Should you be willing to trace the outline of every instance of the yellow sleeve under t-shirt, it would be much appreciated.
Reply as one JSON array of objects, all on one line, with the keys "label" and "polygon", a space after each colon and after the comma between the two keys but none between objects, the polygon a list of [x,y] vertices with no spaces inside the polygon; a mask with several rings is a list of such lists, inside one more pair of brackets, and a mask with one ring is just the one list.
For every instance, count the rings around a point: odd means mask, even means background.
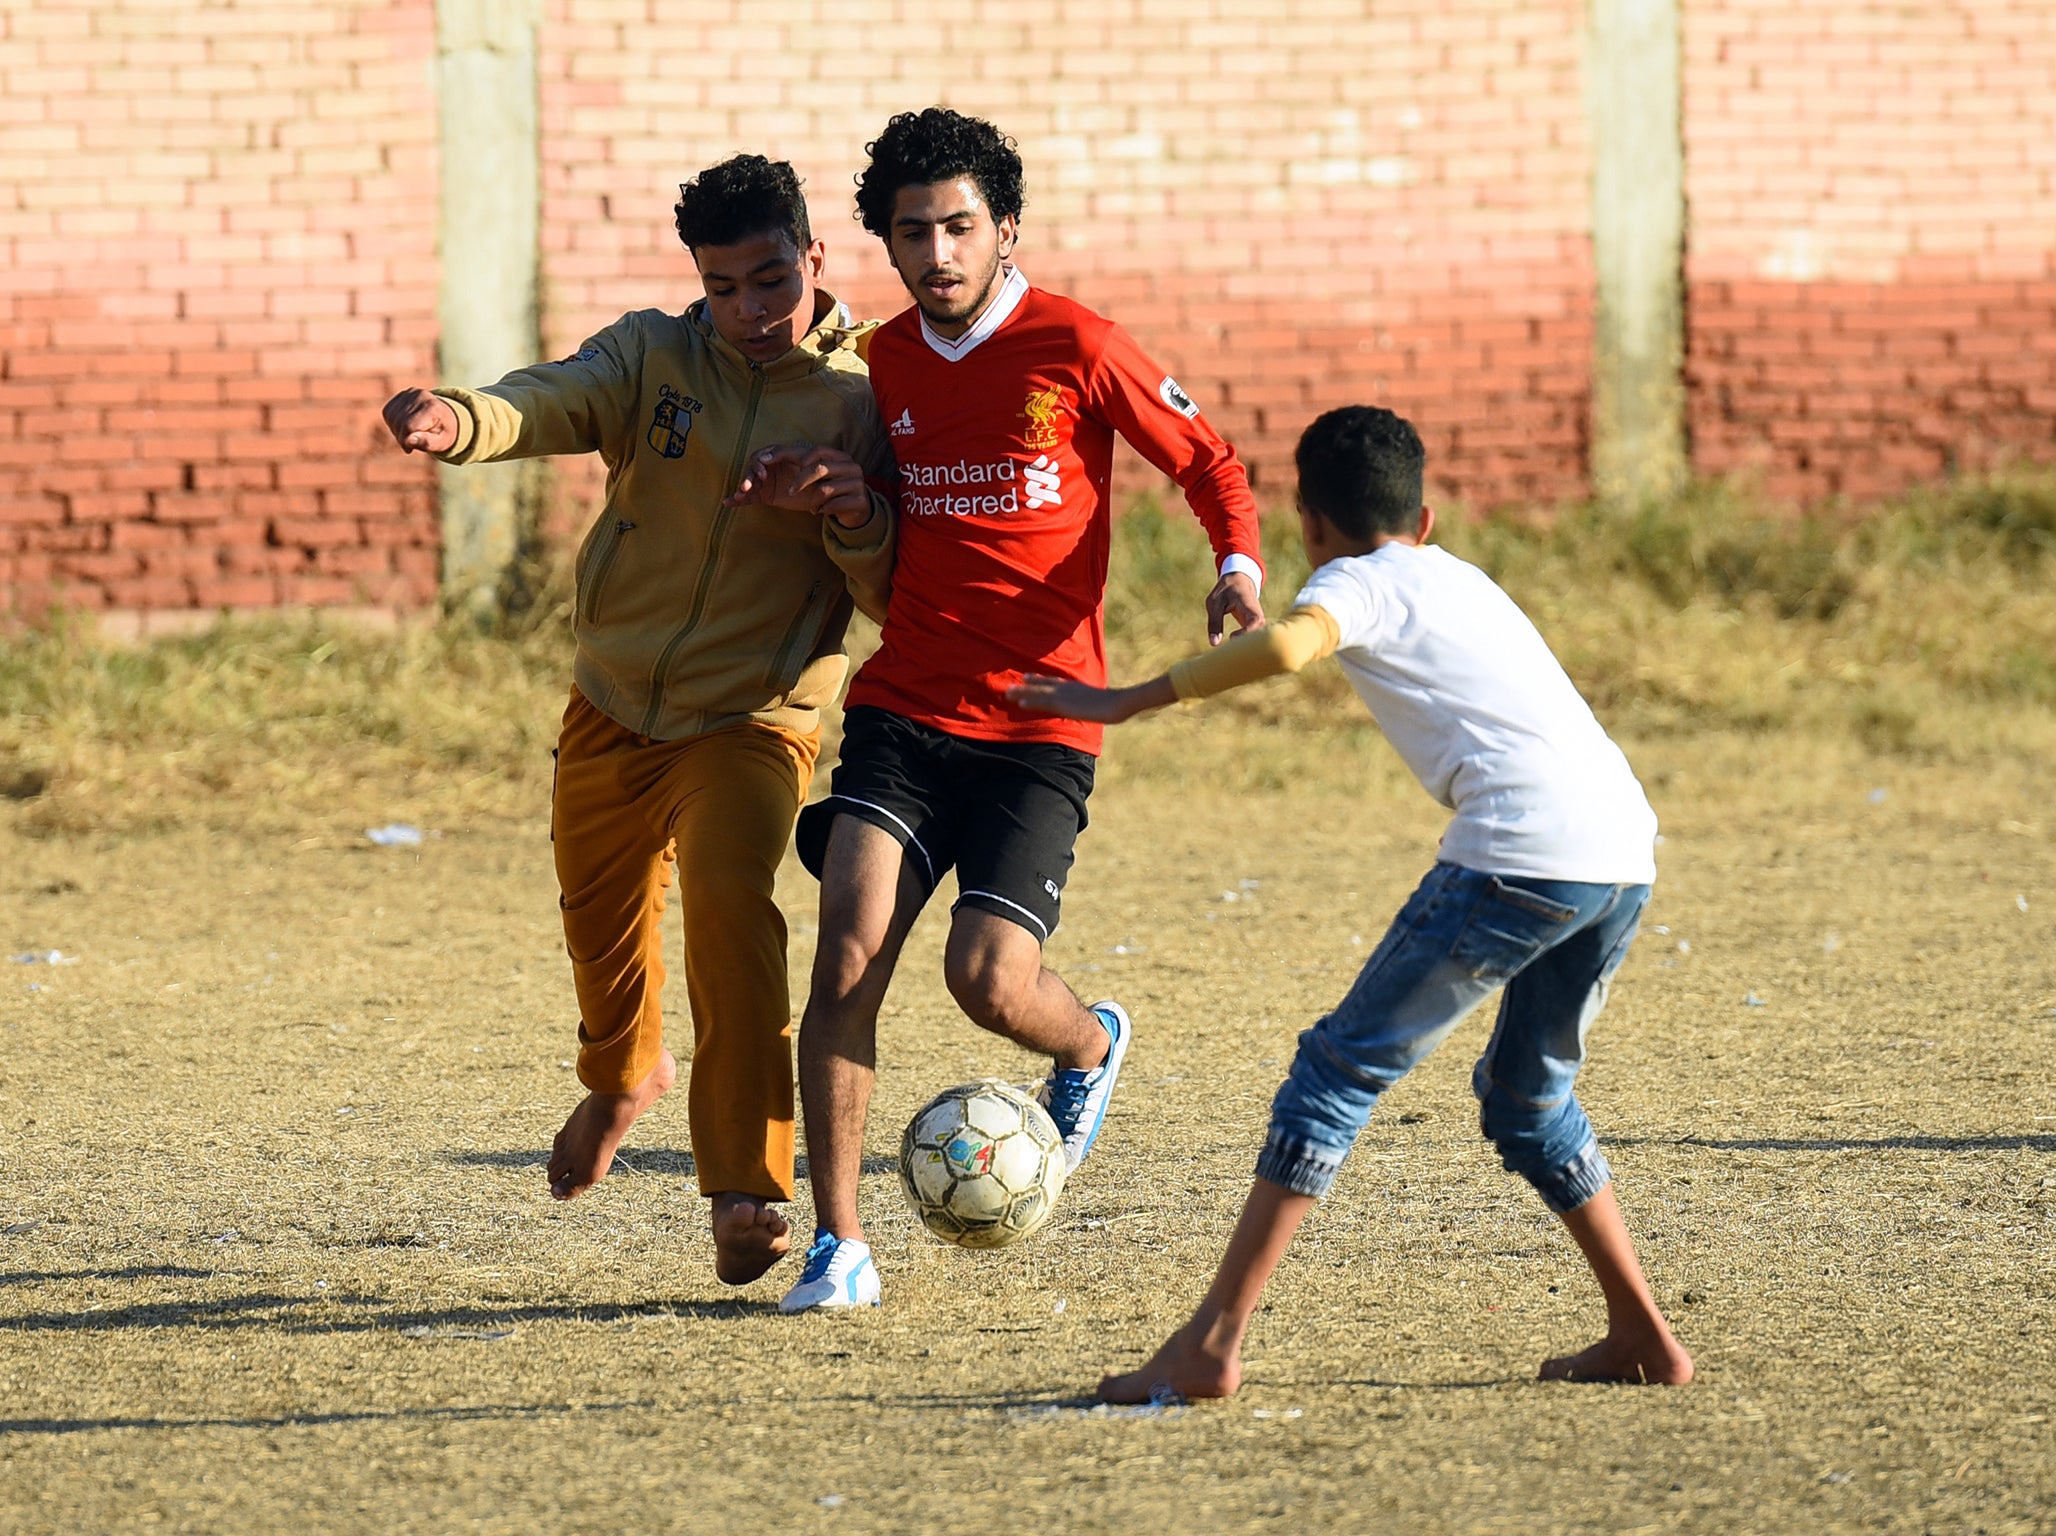
[{"label": "yellow sleeve under t-shirt", "polygon": [[1296,608],[1278,622],[1239,635],[1216,648],[1173,664],[1168,673],[1179,700],[1208,697],[1269,676],[1298,671],[1314,661],[1333,654],[1341,642],[1338,622],[1322,607],[1310,605]]}]

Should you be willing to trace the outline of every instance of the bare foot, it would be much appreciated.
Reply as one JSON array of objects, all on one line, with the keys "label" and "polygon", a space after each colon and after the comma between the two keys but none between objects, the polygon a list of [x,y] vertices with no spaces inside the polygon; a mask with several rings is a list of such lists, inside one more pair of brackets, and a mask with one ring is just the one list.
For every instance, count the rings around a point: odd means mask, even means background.
[{"label": "bare foot", "polygon": [[576,1197],[605,1177],[625,1135],[638,1118],[673,1085],[676,1075],[676,1061],[668,1050],[661,1050],[655,1068],[633,1090],[623,1094],[590,1093],[572,1112],[555,1139],[547,1170],[552,1198],[565,1201]]},{"label": "bare foot", "polygon": [[1225,1397],[1233,1394],[1240,1386],[1239,1337],[1223,1338],[1195,1318],[1171,1336],[1139,1370],[1121,1375],[1106,1375],[1098,1385],[1097,1396],[1108,1403],[1135,1404],[1161,1401],[1172,1396],[1188,1399]]},{"label": "bare foot", "polygon": [[716,1251],[715,1269],[718,1280],[733,1287],[747,1284],[764,1275],[791,1247],[790,1225],[771,1203],[759,1196],[723,1191],[712,1196],[712,1227]]},{"label": "bare foot", "polygon": [[1649,1332],[1616,1335],[1613,1331],[1597,1343],[1574,1354],[1546,1360],[1540,1368],[1539,1379],[1585,1382],[1611,1382],[1635,1384],[1685,1385],[1694,1378],[1694,1366],[1690,1357],[1666,1330],[1660,1334]]}]

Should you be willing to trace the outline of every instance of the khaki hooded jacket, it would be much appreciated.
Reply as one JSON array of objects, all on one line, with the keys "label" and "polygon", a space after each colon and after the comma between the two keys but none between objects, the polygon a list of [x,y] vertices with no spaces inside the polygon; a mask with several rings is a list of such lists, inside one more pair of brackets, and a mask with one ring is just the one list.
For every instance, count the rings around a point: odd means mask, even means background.
[{"label": "khaki hooded jacket", "polygon": [[[440,457],[453,464],[586,452],[599,452],[607,468],[604,508],[577,555],[574,681],[593,705],[630,731],[657,740],[677,740],[749,718],[811,732],[848,674],[843,639],[853,604],[882,619],[895,549],[895,511],[880,487],[893,481],[892,459],[862,356],[876,322],[852,323],[845,308],[823,291],[823,317],[788,354],[757,366],[716,334],[702,299],[680,316],[652,310],[627,314],[562,361],[518,370],[485,389],[437,389],[457,409],[458,443]],[[825,517],[758,506],[723,508],[753,450],[782,442],[832,446],[855,457],[873,484],[871,521],[852,531]]]}]

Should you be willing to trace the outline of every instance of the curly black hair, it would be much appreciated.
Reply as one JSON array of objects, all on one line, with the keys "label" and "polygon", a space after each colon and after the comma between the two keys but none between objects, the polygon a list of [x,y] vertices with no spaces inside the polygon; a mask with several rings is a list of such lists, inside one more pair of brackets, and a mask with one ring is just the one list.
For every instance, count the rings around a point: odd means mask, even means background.
[{"label": "curly black hair", "polygon": [[1423,500],[1424,447],[1415,429],[1406,419],[1385,408],[1358,405],[1334,409],[1317,418],[1302,434],[1295,453],[1301,503],[1349,538],[1362,540],[1375,532],[1406,534],[1416,526]]},{"label": "curly black hair", "polygon": [[677,234],[687,249],[734,244],[750,237],[770,233],[789,234],[801,252],[813,243],[801,180],[790,163],[752,154],[738,154],[701,172],[694,180],[680,185],[680,198],[674,209]]},{"label": "curly black hair", "polygon": [[871,162],[856,178],[857,215],[866,230],[882,239],[888,238],[896,193],[905,186],[924,186],[965,177],[976,183],[995,220],[1019,216],[1024,205],[1023,166],[1014,141],[991,123],[940,106],[893,116],[877,139],[865,146]]}]

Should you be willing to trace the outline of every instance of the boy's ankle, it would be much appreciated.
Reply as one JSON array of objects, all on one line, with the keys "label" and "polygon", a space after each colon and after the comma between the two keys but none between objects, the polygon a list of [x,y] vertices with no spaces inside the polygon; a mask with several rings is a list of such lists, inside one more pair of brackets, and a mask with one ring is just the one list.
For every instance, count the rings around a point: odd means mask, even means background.
[{"label": "boy's ankle", "polygon": [[1186,1335],[1193,1346],[1207,1354],[1222,1358],[1237,1358],[1247,1330],[1249,1319],[1233,1317],[1223,1310],[1204,1303],[1186,1326]]}]

